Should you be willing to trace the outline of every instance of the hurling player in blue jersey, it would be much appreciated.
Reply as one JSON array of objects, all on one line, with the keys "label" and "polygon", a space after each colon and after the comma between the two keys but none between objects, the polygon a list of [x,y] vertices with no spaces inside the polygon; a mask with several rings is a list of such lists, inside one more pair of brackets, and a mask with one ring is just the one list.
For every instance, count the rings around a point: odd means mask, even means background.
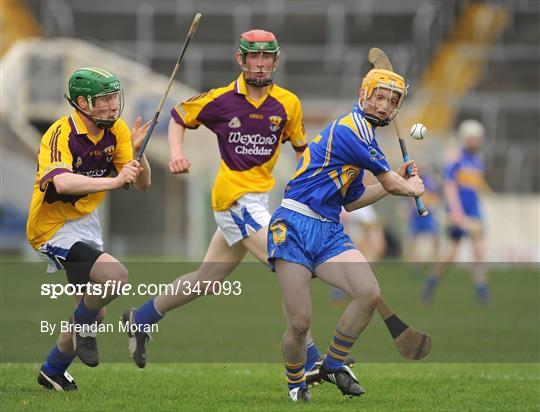
[{"label": "hurling player in blue jersey", "polygon": [[[306,339],[311,319],[310,279],[315,275],[326,283],[343,290],[351,299],[338,323],[332,340],[319,371],[321,378],[336,385],[344,395],[359,396],[365,392],[352,372],[343,362],[357,338],[368,324],[380,299],[379,285],[366,260],[343,230],[338,218],[343,205],[348,212],[373,203],[389,193],[404,196],[420,196],[424,190],[423,182],[414,170],[411,177],[404,178],[406,165],[413,165],[412,161],[401,166],[399,174],[392,171],[375,139],[375,127],[387,125],[400,109],[406,93],[406,85],[402,77],[390,71],[373,69],[363,78],[358,104],[354,105],[351,112],[335,120],[312,141],[304,152],[292,180],[288,183],[283,201],[271,218],[268,235],[268,249],[270,266],[277,274],[283,298],[283,305],[287,326],[281,343],[290,397],[295,401],[306,401],[310,399],[305,379]],[[380,182],[366,187],[362,184],[364,170],[369,170]]]},{"label": "hurling player in blue jersey", "polygon": [[444,191],[449,219],[448,234],[451,240],[448,252],[436,265],[425,284],[422,297],[424,302],[428,302],[432,299],[436,288],[447,266],[456,260],[459,245],[463,237],[469,236],[472,242],[474,263],[473,279],[479,304],[486,304],[489,300],[489,294],[486,270],[484,261],[485,247],[480,199],[480,192],[490,190],[484,178],[484,165],[479,153],[481,148],[485,133],[483,125],[476,120],[465,120],[460,125],[457,132],[462,148],[458,154],[446,167],[444,171]]}]

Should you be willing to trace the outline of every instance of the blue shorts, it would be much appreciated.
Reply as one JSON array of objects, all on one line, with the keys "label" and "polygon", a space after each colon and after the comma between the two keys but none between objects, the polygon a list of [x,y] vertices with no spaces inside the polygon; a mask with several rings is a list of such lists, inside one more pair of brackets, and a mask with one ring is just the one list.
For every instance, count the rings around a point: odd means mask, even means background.
[{"label": "blue shorts", "polygon": [[281,259],[286,261],[300,264],[308,268],[312,273],[317,266],[347,250],[357,249],[349,236],[344,233],[343,226],[339,223],[312,218],[288,209],[281,207],[276,210],[271,219],[268,234],[268,259],[271,270],[275,273],[275,259]]},{"label": "blue shorts", "polygon": [[410,233],[414,236],[421,234],[437,234],[438,228],[437,222],[434,218],[432,214],[424,217],[418,215],[415,210],[415,215],[411,216],[409,223],[409,229]]},{"label": "blue shorts", "polygon": [[448,226],[447,232],[449,237],[453,240],[458,241],[465,237],[470,235],[472,230],[478,233],[484,232],[484,226],[483,221],[475,216],[471,217],[472,216],[467,216],[469,223],[469,228],[463,228],[458,226],[452,225]]}]

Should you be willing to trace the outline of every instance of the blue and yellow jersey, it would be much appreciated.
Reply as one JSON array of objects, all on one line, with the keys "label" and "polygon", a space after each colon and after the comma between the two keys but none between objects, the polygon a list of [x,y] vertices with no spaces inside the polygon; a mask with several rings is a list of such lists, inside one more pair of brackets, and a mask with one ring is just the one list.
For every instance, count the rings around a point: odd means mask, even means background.
[{"label": "blue and yellow jersey", "polygon": [[52,182],[54,176],[64,173],[75,173],[93,177],[107,177],[113,172],[118,172],[133,159],[133,152],[130,129],[122,119],[118,119],[109,130],[101,130],[98,136],[91,136],[75,110],[69,117],[62,117],[51,126],[42,138],[38,155],[38,164],[27,225],[27,237],[33,248],[38,249],[51,238],[63,225],[65,221],[83,217],[94,211],[104,198],[106,191],[85,195],[61,195],[57,193]]},{"label": "blue and yellow jersey", "polygon": [[362,182],[364,170],[368,170],[375,175],[392,170],[385,158],[376,141],[374,128],[364,117],[363,111],[356,104],[350,113],[339,118],[329,125],[308,145],[299,163],[295,174],[285,190],[285,198],[295,200],[306,205],[324,217],[338,223],[342,205],[350,203],[359,198],[365,189]]},{"label": "blue and yellow jersey", "polygon": [[414,202],[410,202],[409,198],[407,202],[410,208],[409,217],[409,228],[411,233],[414,234],[429,232],[430,233],[436,233],[438,226],[436,221],[434,212],[440,201],[440,193],[441,189],[440,186],[436,180],[430,176],[422,174],[421,176],[425,187],[425,191],[421,197],[425,207],[431,212],[426,216],[420,216]]},{"label": "blue and yellow jersey", "polygon": [[444,170],[444,175],[445,181],[457,183],[459,197],[463,210],[466,216],[479,218],[481,215],[479,192],[484,184],[484,165],[482,160],[478,154],[472,153],[465,150],[462,150],[458,158],[454,161],[447,164]]},{"label": "blue and yellow jersey", "polygon": [[302,109],[299,99],[291,92],[275,84],[268,86],[266,95],[258,101],[253,100],[248,96],[243,74],[237,80],[225,87],[214,89],[190,99],[174,107],[171,111],[172,118],[183,127],[194,129],[203,124],[217,135],[221,161],[212,192],[212,206],[215,211],[223,211],[231,207],[237,199],[246,193],[253,192],[261,193],[271,190],[275,183],[272,171],[279,156],[281,143],[289,140],[296,151],[303,151],[307,143],[302,118]]}]

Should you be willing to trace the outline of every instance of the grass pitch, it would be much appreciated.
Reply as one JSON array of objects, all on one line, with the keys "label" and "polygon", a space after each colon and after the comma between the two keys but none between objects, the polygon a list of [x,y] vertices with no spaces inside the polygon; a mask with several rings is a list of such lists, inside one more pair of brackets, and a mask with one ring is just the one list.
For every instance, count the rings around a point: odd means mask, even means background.
[{"label": "grass pitch", "polygon": [[311,389],[312,401],[309,405],[295,405],[287,397],[282,366],[278,364],[154,364],[141,371],[131,364],[106,364],[92,370],[78,363],[70,369],[81,389],[76,393],[52,393],[41,389],[34,383],[39,364],[3,364],[2,409],[7,411],[16,410],[40,411],[107,410],[172,410],[271,411],[297,408],[316,411],[354,410],[377,411],[402,410],[427,411],[455,411],[459,410],[490,411],[537,411],[540,398],[540,373],[538,364],[368,364],[358,365],[354,368],[367,392],[363,397],[350,399],[341,395],[334,385],[327,383]]},{"label": "grass pitch", "polygon": [[[73,308],[73,299],[67,296],[54,300],[39,295],[42,282],[64,282],[64,275],[44,276],[44,265],[1,262],[0,301],[1,410],[281,410],[298,407],[308,410],[491,410],[512,411],[537,410],[540,403],[540,337],[539,274],[537,268],[509,267],[491,268],[492,303],[484,308],[477,305],[468,272],[460,268],[449,273],[430,307],[419,304],[422,279],[410,275],[408,267],[402,264],[382,264],[375,268],[384,295],[396,312],[408,323],[429,333],[434,344],[430,355],[420,362],[408,362],[399,357],[387,331],[377,315],[353,348],[352,354],[359,360],[354,370],[368,394],[359,399],[344,398],[333,385],[325,384],[311,390],[313,401],[310,405],[294,405],[288,398],[280,355],[280,341],[283,329],[279,292],[275,278],[260,264],[243,264],[230,278],[242,282],[242,296],[205,297],[167,315],[149,346],[149,366],[141,371],[127,359],[126,336],[121,333],[102,334],[98,336],[102,364],[94,370],[76,362],[69,370],[81,389],[76,393],[51,393],[43,390],[35,383],[40,364],[57,338],[40,332],[40,320],[55,322],[66,319]],[[331,303],[329,288],[315,280],[312,285],[313,307],[313,335],[321,351],[327,346],[343,307]],[[153,262],[129,264],[131,282],[167,282],[190,268],[180,264],[161,264]],[[149,297],[129,296],[119,298],[107,308],[109,321],[115,322],[126,307],[139,305]]]}]

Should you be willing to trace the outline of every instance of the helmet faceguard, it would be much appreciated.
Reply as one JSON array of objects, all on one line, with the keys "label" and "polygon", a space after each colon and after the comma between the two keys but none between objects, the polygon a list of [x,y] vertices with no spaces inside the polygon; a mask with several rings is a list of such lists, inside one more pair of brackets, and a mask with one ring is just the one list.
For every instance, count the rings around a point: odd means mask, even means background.
[{"label": "helmet faceguard", "polygon": [[[123,91],[119,80],[117,76],[103,69],[87,67],[76,70],[69,79],[68,88],[69,95],[64,96],[72,106],[95,124],[98,128],[105,129],[112,127],[123,111],[124,103]],[[83,97],[87,104],[87,109],[82,108],[78,103],[79,96]]]},{"label": "helmet faceguard", "polygon": [[[273,82],[273,78],[278,67],[280,50],[277,40],[273,33],[262,30],[252,30],[242,34],[240,38],[239,47],[239,53],[241,54],[242,68],[246,83],[258,87],[263,87],[267,86]],[[246,64],[246,58],[248,54],[252,54],[254,53],[258,53],[261,60],[265,53],[271,53],[273,56],[273,64],[270,71],[258,70],[260,72],[269,73],[268,77],[263,79],[250,77],[250,75],[255,71],[249,69]]]},{"label": "helmet faceguard", "polygon": [[[374,126],[387,126],[393,118],[397,115],[402,105],[407,92],[408,85],[406,85],[403,77],[391,71],[382,69],[371,69],[364,78],[360,90],[360,98],[359,103],[364,113],[365,118]],[[374,114],[368,113],[368,101],[375,91],[377,95],[378,89],[385,89],[390,91],[385,108],[390,106],[390,100],[395,93],[399,96],[397,104],[390,114],[387,118],[381,119]]]}]

